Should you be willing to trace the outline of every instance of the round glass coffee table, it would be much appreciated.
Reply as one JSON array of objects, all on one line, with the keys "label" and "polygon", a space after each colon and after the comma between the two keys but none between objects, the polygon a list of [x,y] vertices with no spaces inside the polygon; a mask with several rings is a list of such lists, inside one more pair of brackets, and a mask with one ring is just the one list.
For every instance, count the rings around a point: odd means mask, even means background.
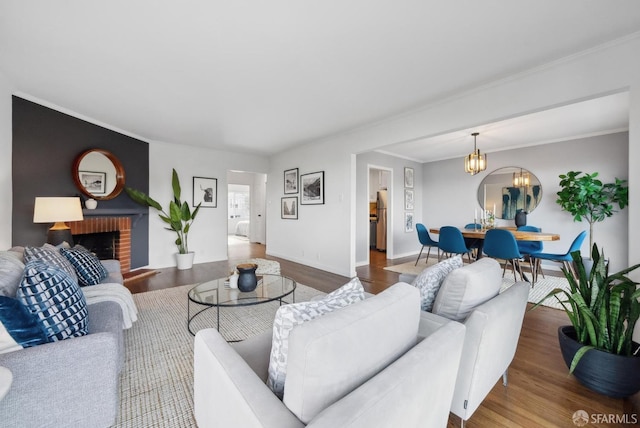
[{"label": "round glass coffee table", "polygon": [[[220,307],[228,308],[241,307],[263,304],[277,300],[282,305],[284,297],[291,295],[291,300],[295,303],[295,291],[297,284],[293,279],[280,275],[264,274],[257,276],[258,284],[255,290],[250,292],[242,292],[237,289],[233,289],[224,284],[229,278],[221,278],[199,284],[194,287],[188,292],[187,312],[188,330],[193,336],[192,322],[207,310],[216,308],[216,327],[220,332]],[[192,310],[192,303],[198,305]]]}]

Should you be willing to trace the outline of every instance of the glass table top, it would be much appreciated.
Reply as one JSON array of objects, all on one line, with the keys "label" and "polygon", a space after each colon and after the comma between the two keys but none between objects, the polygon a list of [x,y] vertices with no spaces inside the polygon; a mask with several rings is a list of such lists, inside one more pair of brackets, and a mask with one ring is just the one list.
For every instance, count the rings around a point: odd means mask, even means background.
[{"label": "glass table top", "polygon": [[245,306],[258,304],[280,299],[294,292],[297,284],[293,279],[279,275],[264,274],[262,275],[257,275],[258,283],[256,289],[250,292],[241,292],[240,290],[231,288],[224,284],[229,278],[221,278],[201,283],[192,288],[188,293],[188,297],[190,301],[203,305],[212,306]]}]

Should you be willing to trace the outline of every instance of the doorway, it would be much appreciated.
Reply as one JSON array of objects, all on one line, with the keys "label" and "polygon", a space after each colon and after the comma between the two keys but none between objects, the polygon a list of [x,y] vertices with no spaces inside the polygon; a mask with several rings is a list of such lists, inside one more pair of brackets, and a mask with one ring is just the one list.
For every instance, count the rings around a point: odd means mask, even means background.
[{"label": "doorway", "polygon": [[266,183],[267,175],[263,173],[236,171],[228,170],[227,175],[227,219],[228,223],[227,234],[227,256],[242,254],[247,251],[252,244],[266,244],[266,219],[265,215],[266,201]]},{"label": "doorway", "polygon": [[368,186],[369,240],[370,251],[381,252],[386,253],[386,258],[393,258],[392,220],[393,216],[392,205],[392,169],[380,166],[368,165]]},{"label": "doorway", "polygon": [[251,186],[242,184],[228,184],[228,245],[237,245],[248,244],[250,241],[250,223],[251,201]]}]

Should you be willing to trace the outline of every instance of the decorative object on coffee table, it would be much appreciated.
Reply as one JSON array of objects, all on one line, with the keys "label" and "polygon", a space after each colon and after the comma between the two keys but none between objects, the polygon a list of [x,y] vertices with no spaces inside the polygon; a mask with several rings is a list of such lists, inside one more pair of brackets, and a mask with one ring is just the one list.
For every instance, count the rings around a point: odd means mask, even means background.
[{"label": "decorative object on coffee table", "polygon": [[239,264],[236,268],[239,274],[238,281],[238,289],[243,292],[250,292],[256,289],[257,284],[257,280],[256,271],[258,267],[257,264]]}]

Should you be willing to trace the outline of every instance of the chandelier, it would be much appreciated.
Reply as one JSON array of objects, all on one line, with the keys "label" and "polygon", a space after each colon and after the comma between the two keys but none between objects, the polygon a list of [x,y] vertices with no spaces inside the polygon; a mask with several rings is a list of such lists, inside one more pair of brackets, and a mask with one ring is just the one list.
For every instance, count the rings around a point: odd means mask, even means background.
[{"label": "chandelier", "polygon": [[476,132],[471,134],[474,138],[474,151],[465,157],[465,172],[474,175],[482,171],[486,170],[487,164],[487,158],[486,154],[481,154],[479,150],[476,146],[476,137],[480,134]]},{"label": "chandelier", "polygon": [[529,172],[523,172],[523,168],[520,168],[520,172],[514,172],[513,175],[513,187],[528,187],[530,184],[530,176]]}]

